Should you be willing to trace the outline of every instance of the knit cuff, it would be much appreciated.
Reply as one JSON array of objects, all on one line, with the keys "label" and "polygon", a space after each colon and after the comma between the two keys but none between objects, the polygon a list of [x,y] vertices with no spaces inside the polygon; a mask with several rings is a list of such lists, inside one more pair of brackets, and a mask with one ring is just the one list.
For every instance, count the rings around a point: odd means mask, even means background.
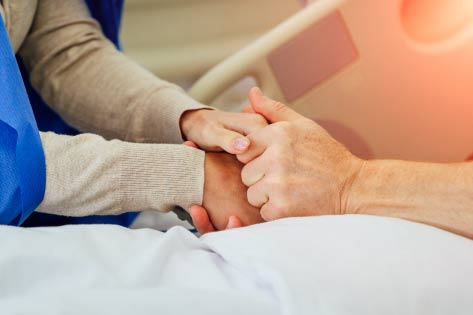
[{"label": "knit cuff", "polygon": [[187,210],[194,204],[202,205],[204,178],[204,166],[205,152],[182,145],[150,144],[135,144],[129,143],[124,150],[121,164],[120,177],[121,208],[123,212],[128,211],[156,210],[167,212],[173,209],[177,205]]},{"label": "knit cuff", "polygon": [[[180,120],[184,112],[191,110],[202,109],[212,109],[214,108],[202,104],[187,95],[184,91],[177,88],[165,88],[159,90],[152,95],[156,96],[147,101],[148,105],[147,112],[148,117],[153,121],[161,121],[162,125],[158,128],[152,130],[153,134],[150,135],[152,142],[163,142],[163,140],[167,143],[181,143],[184,141],[180,127]],[[165,139],[162,139],[164,134]]]}]

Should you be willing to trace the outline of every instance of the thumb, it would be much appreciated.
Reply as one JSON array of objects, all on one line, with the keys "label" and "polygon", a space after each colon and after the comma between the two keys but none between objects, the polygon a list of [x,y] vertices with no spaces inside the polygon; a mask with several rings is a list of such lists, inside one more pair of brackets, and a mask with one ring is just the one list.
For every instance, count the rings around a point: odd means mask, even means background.
[{"label": "thumb", "polygon": [[183,144],[189,147],[197,148],[197,149],[199,148],[196,143],[195,143],[192,141],[185,141]]},{"label": "thumb", "polygon": [[249,148],[250,142],[248,139],[239,133],[224,128],[220,128],[215,135],[215,140],[222,149],[228,153],[233,154],[240,154],[245,152]]},{"label": "thumb", "polygon": [[231,216],[229,219],[226,229],[232,229],[239,228],[243,227],[243,224],[240,219],[236,216]]},{"label": "thumb", "polygon": [[251,104],[247,106],[241,111],[244,113],[255,113],[255,112],[252,106],[251,105]]},{"label": "thumb", "polygon": [[263,116],[271,123],[283,121],[291,121],[302,118],[299,114],[285,105],[279,102],[273,100],[265,96],[259,88],[255,87],[250,90],[249,96],[250,102],[252,107],[255,112]]}]

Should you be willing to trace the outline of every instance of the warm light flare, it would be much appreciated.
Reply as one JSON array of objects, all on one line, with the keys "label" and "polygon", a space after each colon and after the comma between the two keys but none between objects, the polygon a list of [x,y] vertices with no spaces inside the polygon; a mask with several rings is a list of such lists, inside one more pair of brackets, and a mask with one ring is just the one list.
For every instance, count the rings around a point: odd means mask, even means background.
[{"label": "warm light flare", "polygon": [[473,25],[473,0],[404,0],[402,7],[402,17],[404,26],[409,36],[418,41],[427,42],[438,41],[447,39]]}]

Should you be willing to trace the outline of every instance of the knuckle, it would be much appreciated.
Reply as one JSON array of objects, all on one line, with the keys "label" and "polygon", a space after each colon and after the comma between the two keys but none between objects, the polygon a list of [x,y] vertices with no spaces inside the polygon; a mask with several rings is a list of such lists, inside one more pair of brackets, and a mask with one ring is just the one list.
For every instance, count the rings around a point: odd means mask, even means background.
[{"label": "knuckle", "polygon": [[262,139],[265,136],[259,133],[255,133],[257,134],[251,134],[247,136],[248,141],[250,142],[250,146],[249,150],[254,150],[264,145]]},{"label": "knuckle", "polygon": [[282,180],[282,176],[278,174],[271,176],[270,180],[269,178],[268,180],[268,184],[270,188],[271,191],[278,191],[276,192],[282,191],[282,189],[284,181]]},{"label": "knuckle", "polygon": [[265,207],[261,209],[260,214],[264,221],[272,221],[276,219],[273,212],[269,207]]},{"label": "knuckle", "polygon": [[255,207],[259,206],[257,204],[257,202],[255,196],[255,189],[252,187],[250,187],[247,191],[247,199],[249,204]]},{"label": "knuckle", "polygon": [[208,139],[215,136],[217,134],[218,130],[218,128],[216,124],[212,122],[210,122],[202,125],[201,133],[203,138],[206,139]]},{"label": "knuckle", "polygon": [[265,118],[258,114],[253,114],[252,118],[256,126],[264,127],[268,125],[268,123]]},{"label": "knuckle", "polygon": [[274,208],[276,208],[279,215],[279,217],[281,217],[285,216],[285,215],[291,207],[291,202],[289,198],[288,199],[287,194],[281,194],[275,198],[274,197],[272,203],[273,201]]},{"label": "knuckle", "polygon": [[289,198],[285,197],[281,199],[278,204],[278,208],[283,210],[284,211],[288,211],[289,208],[290,210],[291,204]]},{"label": "knuckle", "polygon": [[274,158],[277,159],[278,163],[281,161],[286,159],[287,154],[291,154],[291,152],[288,152],[285,143],[279,143],[277,144],[272,146],[271,149],[272,149],[271,153]]},{"label": "knuckle", "polygon": [[292,131],[292,127],[290,123],[288,122],[279,122],[275,124],[274,123],[274,127],[273,134],[275,135],[273,136],[278,138],[278,140],[282,140],[290,138]]},{"label": "knuckle", "polygon": [[278,101],[275,101],[273,104],[274,111],[275,110],[281,112],[286,110],[286,105]]},{"label": "knuckle", "polygon": [[241,178],[244,185],[248,187],[250,186],[249,177],[250,176],[249,165],[245,165],[242,170],[241,173]]},{"label": "knuckle", "polygon": [[241,154],[237,155],[238,162],[239,161],[244,164],[246,164],[250,162],[250,155],[248,154]]},{"label": "knuckle", "polygon": [[[291,176],[295,169],[297,169],[297,165],[295,161],[295,159],[297,159],[294,154],[290,153],[286,153],[288,154],[283,155],[279,162],[278,167],[280,177],[286,179],[290,176]],[[286,181],[283,182],[286,183]]]},{"label": "knuckle", "polygon": [[279,209],[275,207],[270,204],[266,204],[260,211],[260,214],[264,221],[273,221],[282,218],[282,214],[280,213]]},{"label": "knuckle", "polygon": [[285,182],[281,180],[279,180],[288,176],[290,167],[291,167],[290,164],[286,158],[282,158],[284,159],[280,159],[276,165],[275,163],[274,170],[275,174],[277,179],[275,179],[279,182],[279,186],[283,186],[285,183]]},{"label": "knuckle", "polygon": [[272,131],[273,136],[279,140],[280,139],[284,137],[285,137],[285,133],[283,128],[282,125],[284,124],[280,123],[275,123],[277,124],[271,125],[273,126]]},{"label": "knuckle", "polygon": [[292,153],[286,151],[284,147],[277,145],[279,146],[272,146],[270,152],[268,153],[269,159],[269,163],[273,168],[274,166],[275,171],[282,171],[289,168],[288,156],[287,155]]},{"label": "knuckle", "polygon": [[279,126],[283,134],[287,137],[292,134],[294,133],[294,127],[293,123],[285,121],[281,122],[280,121],[280,126]]}]

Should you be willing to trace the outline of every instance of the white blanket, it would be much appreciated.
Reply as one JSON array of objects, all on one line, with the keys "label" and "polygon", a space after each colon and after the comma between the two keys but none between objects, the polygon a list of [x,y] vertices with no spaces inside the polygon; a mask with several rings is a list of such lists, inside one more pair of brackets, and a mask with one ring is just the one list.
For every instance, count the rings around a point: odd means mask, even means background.
[{"label": "white blanket", "polygon": [[300,218],[288,219],[241,229],[210,234],[199,239],[180,226],[165,233],[147,229],[130,230],[113,226],[72,226],[57,228],[25,229],[0,226],[0,314],[278,314],[473,314],[473,241],[430,227],[394,219],[363,216],[340,216],[334,217]]}]

